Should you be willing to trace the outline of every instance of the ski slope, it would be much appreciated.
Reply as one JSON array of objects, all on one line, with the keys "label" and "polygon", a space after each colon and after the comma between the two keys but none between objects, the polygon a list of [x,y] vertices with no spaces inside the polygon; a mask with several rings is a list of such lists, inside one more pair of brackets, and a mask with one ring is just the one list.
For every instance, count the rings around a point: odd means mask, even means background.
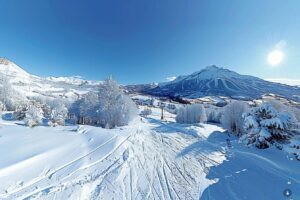
[{"label": "ski slope", "polygon": [[300,195],[300,163],[277,149],[260,150],[253,148],[247,148],[237,142],[235,138],[230,138],[230,144],[225,141],[228,137],[220,127],[208,124],[186,125],[181,125],[171,121],[158,121],[158,113],[154,111],[152,115],[147,118],[137,119],[127,126],[110,130],[89,126],[41,127],[29,128],[12,122],[0,121],[0,150],[2,154],[0,158],[0,199],[144,199],[284,199],[283,190],[287,188],[293,190],[294,199]]}]

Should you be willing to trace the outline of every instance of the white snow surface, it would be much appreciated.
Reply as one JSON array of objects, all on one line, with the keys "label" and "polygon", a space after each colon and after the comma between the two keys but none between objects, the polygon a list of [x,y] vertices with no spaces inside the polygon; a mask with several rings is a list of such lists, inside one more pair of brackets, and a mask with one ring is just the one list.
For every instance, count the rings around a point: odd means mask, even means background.
[{"label": "white snow surface", "polygon": [[[190,125],[178,124],[174,122],[174,115],[165,111],[165,121],[160,121],[160,109],[155,108],[148,118],[137,119],[127,126],[109,130],[90,126],[65,126],[51,127],[41,126],[30,129],[19,122],[0,120],[0,199],[87,199],[135,199],[139,200],[150,199],[168,199],[249,200],[255,199],[274,200],[285,199],[283,192],[286,188],[291,190],[293,199],[300,199],[300,162],[292,155],[295,148],[281,151],[273,147],[263,150],[252,147],[247,147],[239,143],[237,138],[229,137],[222,128],[212,124],[198,124]],[[0,75],[6,77],[20,93],[30,96],[63,97],[73,99],[95,88],[97,83],[85,81],[77,77],[41,78],[29,74],[13,63],[5,59],[0,59]],[[196,73],[192,76],[199,76],[214,78],[214,72],[203,75]],[[217,67],[208,67],[206,71],[216,71]],[[178,77],[175,82],[186,77]],[[292,143],[300,144],[298,139]]]},{"label": "white snow surface", "polygon": [[[243,144],[239,144],[237,139],[227,136],[219,126],[207,124],[197,124],[191,125],[177,124],[171,120],[165,121],[158,120],[159,113],[157,109],[149,118],[138,118],[127,126],[109,130],[96,127],[82,125],[78,126],[41,127],[29,128],[14,122],[0,121],[0,199],[142,199],[244,199],[283,199],[283,190],[289,188],[295,197],[300,197],[300,162],[283,152],[274,148],[263,150],[245,147]],[[230,139],[230,146],[225,139]],[[169,114],[167,119],[173,117]]]},{"label": "white snow surface", "polygon": [[42,127],[31,128],[7,122],[2,122],[0,132],[0,147],[3,154],[0,160],[0,198],[7,199],[117,199],[198,199],[205,188],[216,181],[207,179],[205,171],[213,165],[221,163],[225,158],[223,150],[219,148],[213,148],[204,154],[196,156],[188,153],[188,146],[195,142],[201,141],[205,142],[205,135],[201,135],[201,130],[222,131],[218,127],[210,125],[190,127],[176,125],[172,122],[161,122],[153,118],[145,119],[136,119],[133,123],[126,127],[109,130],[96,127],[85,126],[57,127]]},{"label": "white snow surface", "polygon": [[13,88],[17,90],[21,94],[25,97],[30,97],[37,96],[43,98],[64,98],[72,102],[77,99],[81,95],[96,89],[97,85],[101,84],[103,81],[95,81],[85,80],[78,76],[68,77],[47,77],[45,78],[36,76],[28,73],[16,64],[9,60],[4,58],[0,58],[0,79],[4,78],[10,83],[12,84]]}]

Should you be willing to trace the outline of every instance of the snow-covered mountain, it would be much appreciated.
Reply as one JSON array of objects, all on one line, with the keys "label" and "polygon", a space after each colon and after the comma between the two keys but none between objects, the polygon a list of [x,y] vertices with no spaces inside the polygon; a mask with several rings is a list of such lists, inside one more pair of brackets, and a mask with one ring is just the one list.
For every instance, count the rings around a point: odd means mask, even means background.
[{"label": "snow-covered mountain", "polygon": [[[268,81],[252,76],[242,75],[232,71],[212,65],[205,68],[200,71],[193,73],[189,75],[179,76],[173,81],[157,84],[132,85],[124,86],[125,90],[129,93],[146,93],[152,95],[161,96],[182,97],[195,98],[209,96],[223,96],[240,99],[250,99],[259,98],[265,94],[276,94],[300,102],[300,87],[292,86]],[[85,80],[78,76],[68,77],[40,77],[30,74],[14,63],[4,58],[0,58],[0,80],[8,80],[14,87],[18,91],[22,94],[27,97],[37,96],[66,98],[72,100],[77,99],[80,95],[92,90],[94,90],[101,81],[93,81]]]},{"label": "snow-covered mountain", "polygon": [[2,81],[6,81],[12,84],[13,88],[17,90],[21,94],[25,97],[31,97],[38,96],[49,97],[58,98],[56,97],[65,98],[71,100],[77,99],[80,95],[94,89],[102,81],[88,81],[76,76],[72,77],[45,77],[47,78],[40,77],[30,74],[17,65],[11,61],[4,58],[0,58],[0,78]]},{"label": "snow-covered mountain", "polygon": [[300,91],[299,87],[297,87],[271,82],[255,77],[246,75],[242,75],[230,70],[222,68],[213,65],[205,68],[200,71],[193,73],[189,75],[181,76],[172,81],[160,84],[156,87],[149,90],[145,90],[145,92],[155,95],[164,96],[178,96],[183,97],[196,98],[206,96],[225,96],[233,98],[244,99],[250,99],[259,98],[265,94],[275,94],[283,96],[287,98],[299,101],[300,99]]}]

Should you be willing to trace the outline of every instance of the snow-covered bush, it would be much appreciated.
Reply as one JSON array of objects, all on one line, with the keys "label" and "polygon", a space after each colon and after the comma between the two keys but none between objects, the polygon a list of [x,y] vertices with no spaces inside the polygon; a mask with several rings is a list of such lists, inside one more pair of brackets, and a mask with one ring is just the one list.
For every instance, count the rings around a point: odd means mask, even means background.
[{"label": "snow-covered bush", "polygon": [[108,78],[104,83],[100,85],[97,92],[91,92],[84,96],[80,101],[79,117],[83,117],[88,124],[97,125],[107,128],[113,128],[117,126],[122,126],[128,124],[137,114],[137,108],[134,102],[128,96],[123,93],[116,82],[112,78]]},{"label": "snow-covered bush", "polygon": [[249,108],[248,104],[244,102],[240,101],[235,101],[231,103],[224,107],[223,114],[221,118],[221,123],[223,127],[229,131],[238,135],[241,135],[244,131],[244,125],[243,127],[244,122],[243,118],[243,114],[245,111],[246,113]]},{"label": "snow-covered bush", "polygon": [[193,104],[191,105],[187,105],[183,107],[181,107],[177,110],[176,121],[178,123],[186,124],[190,124],[202,122],[202,123],[207,121],[207,119],[205,109],[202,104]]},{"label": "snow-covered bush", "polygon": [[141,111],[140,115],[143,116],[147,117],[147,116],[152,114],[152,110],[149,108],[145,108],[145,109]]},{"label": "snow-covered bush", "polygon": [[8,78],[6,76],[2,76],[1,78],[0,76],[0,100],[4,105],[6,110],[11,111],[17,110],[16,109],[17,107],[23,105],[27,103],[27,99],[24,96],[14,89]]},{"label": "snow-covered bush", "polygon": [[249,113],[245,113],[243,117],[245,122],[245,128],[247,132],[243,139],[247,140],[248,144],[255,144],[259,148],[266,148],[276,141],[279,141],[287,139],[289,137],[292,124],[292,120],[290,115],[286,112],[279,112],[269,103],[264,103],[258,107],[252,108]]},{"label": "snow-covered bush", "polygon": [[66,105],[67,103],[68,105],[68,101],[58,97],[57,98],[49,97],[41,97],[37,96],[35,97],[31,97],[31,99],[30,99],[32,103],[39,104],[41,108],[43,111],[44,118],[47,119],[48,123],[48,125],[52,126],[59,125],[64,125],[66,120],[68,116],[68,109]]},{"label": "snow-covered bush", "polygon": [[39,101],[42,105],[42,109],[44,114],[44,117],[49,120],[48,124],[51,126],[60,125],[64,125],[66,120],[68,116],[68,110],[66,106],[64,101],[61,99],[60,98],[54,99],[46,98],[48,99],[39,99]]},{"label": "snow-covered bush", "polygon": [[206,107],[207,122],[216,123],[221,123],[221,119],[222,115],[221,108],[215,107],[208,107],[207,109]]},{"label": "snow-covered bush", "polygon": [[43,115],[43,111],[40,105],[41,104],[37,104],[31,103],[28,107],[26,112],[25,115],[25,122],[29,127],[33,127],[42,123]]},{"label": "snow-covered bush", "polygon": [[68,110],[66,106],[61,101],[57,100],[55,101],[53,101],[51,107],[50,120],[53,125],[57,125],[56,124],[60,125],[64,125],[68,115]]}]

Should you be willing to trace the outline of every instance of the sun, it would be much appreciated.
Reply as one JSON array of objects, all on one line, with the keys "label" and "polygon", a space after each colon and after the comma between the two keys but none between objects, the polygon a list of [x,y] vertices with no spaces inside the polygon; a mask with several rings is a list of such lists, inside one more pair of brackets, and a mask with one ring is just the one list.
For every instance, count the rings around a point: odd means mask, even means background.
[{"label": "sun", "polygon": [[274,50],[272,51],[268,54],[268,58],[267,59],[269,64],[273,66],[277,65],[283,61],[284,55],[282,51],[278,50]]}]

